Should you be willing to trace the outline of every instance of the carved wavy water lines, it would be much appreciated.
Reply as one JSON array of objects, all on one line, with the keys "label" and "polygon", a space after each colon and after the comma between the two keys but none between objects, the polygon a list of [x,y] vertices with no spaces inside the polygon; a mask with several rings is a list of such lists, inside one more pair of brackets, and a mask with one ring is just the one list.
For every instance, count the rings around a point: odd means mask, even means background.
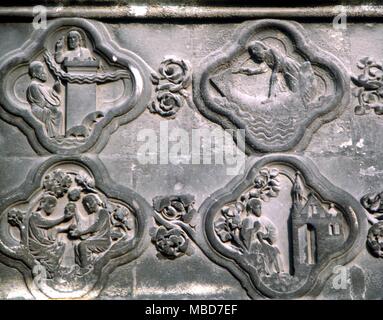
[{"label": "carved wavy water lines", "polygon": [[247,129],[252,133],[255,138],[262,140],[268,143],[279,143],[284,142],[295,134],[294,120],[292,117],[279,119],[266,114],[258,113],[255,115],[250,112],[246,110],[242,110],[237,104],[231,104],[232,110],[242,118],[250,120],[251,126],[247,126]]},{"label": "carved wavy water lines", "polygon": [[80,83],[78,84],[87,83],[104,83],[110,81],[115,81],[126,78],[131,78],[130,73],[126,70],[117,70],[112,72],[108,72],[100,74],[90,75],[78,75],[74,76],[64,72],[58,68],[58,66],[54,63],[51,55],[47,51],[44,55],[45,60],[48,66],[52,71],[58,78],[63,79],[71,83]]}]

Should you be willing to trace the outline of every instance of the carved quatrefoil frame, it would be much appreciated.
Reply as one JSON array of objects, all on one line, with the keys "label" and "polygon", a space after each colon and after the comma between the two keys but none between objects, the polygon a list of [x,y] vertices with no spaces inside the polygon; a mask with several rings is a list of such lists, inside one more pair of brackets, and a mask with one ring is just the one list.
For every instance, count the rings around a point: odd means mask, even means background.
[{"label": "carved quatrefoil frame", "polygon": [[[22,47],[7,54],[2,60],[0,64],[0,117],[9,123],[18,127],[27,137],[32,147],[40,154],[54,153],[59,154],[79,154],[87,151],[96,145],[98,150],[103,148],[107,142],[109,137],[120,125],[130,122],[144,112],[147,105],[150,100],[152,91],[150,80],[150,69],[144,61],[134,53],[121,47],[113,41],[110,33],[101,23],[79,18],[61,18],[48,22],[48,28],[36,30]],[[27,70],[29,63],[39,55],[43,56],[45,47],[49,37],[64,28],[69,30],[72,28],[81,30],[91,43],[95,53],[103,58],[109,66],[114,66],[125,70],[130,74],[131,88],[130,94],[119,101],[105,113],[104,117],[97,123],[87,139],[82,144],[63,146],[48,137],[41,122],[33,116],[30,110],[20,107],[13,93],[15,80],[12,72],[19,67],[24,65]]]},{"label": "carved quatrefoil frame", "polygon": [[[57,155],[44,162],[36,165],[28,174],[24,183],[15,190],[3,196],[0,200],[0,259],[2,263],[21,272],[28,288],[34,297],[38,299],[56,298],[73,299],[95,299],[104,288],[107,283],[109,275],[118,267],[129,263],[135,260],[143,253],[150,242],[150,238],[147,231],[148,227],[148,217],[152,210],[149,204],[139,195],[130,189],[121,185],[117,185],[109,176],[106,169],[99,161],[92,158],[75,156],[61,156]],[[132,210],[134,217],[134,236],[130,238],[124,238],[101,254],[100,258],[93,262],[91,271],[92,281],[83,280],[82,286],[74,290],[59,291],[45,285],[44,279],[46,275],[42,274],[40,269],[33,270],[39,265],[29,253],[25,253],[28,248],[21,250],[8,244],[15,242],[10,239],[11,235],[9,229],[10,224],[6,221],[11,209],[22,205],[27,206],[28,210],[33,207],[32,201],[43,188],[43,179],[49,173],[64,166],[71,166],[79,168],[88,173],[95,183],[90,188],[96,190],[105,196],[107,200],[118,206],[124,206]]]},{"label": "carved quatrefoil frame", "polygon": [[[333,55],[324,51],[310,40],[302,26],[295,22],[289,22],[269,19],[252,22],[246,22],[238,28],[230,41],[220,49],[207,56],[201,63],[199,69],[194,71],[193,84],[193,99],[198,109],[205,117],[227,129],[234,130],[241,129],[245,130],[239,134],[233,134],[233,138],[241,149],[245,148],[246,154],[253,154],[299,150],[304,150],[310,141],[312,136],[324,123],[332,121],[343,112],[349,101],[349,78],[345,69],[340,61]],[[249,130],[249,125],[254,124],[254,129],[259,131],[259,126],[249,118],[249,114],[240,116],[232,112],[232,104],[216,100],[221,92],[215,93],[213,88],[215,88],[211,81],[213,76],[217,76],[222,70],[230,70],[233,65],[233,61],[238,61],[239,57],[247,51],[247,46],[253,41],[256,36],[266,30],[267,31],[281,33],[291,44],[284,46],[292,48],[290,54],[295,54],[307,61],[314,67],[321,69],[321,73],[327,73],[328,78],[327,82],[334,86],[332,96],[316,103],[317,107],[311,110],[299,120],[299,125],[288,138],[284,137],[274,142],[262,140]],[[281,129],[280,124],[274,124],[279,119],[279,115],[276,111],[264,125],[268,128],[272,127],[276,130],[273,134],[278,138]],[[285,129],[293,126],[295,120],[291,120],[289,124],[283,124]],[[241,88],[240,84],[232,82],[233,88]],[[259,113],[250,111],[250,116],[258,117]],[[258,90],[256,86],[252,89],[255,95]],[[230,81],[224,80],[224,85],[230,85]],[[279,39],[275,39],[283,43],[283,38]],[[318,77],[317,71],[314,76]]]},{"label": "carved quatrefoil frame", "polygon": [[[333,268],[338,265],[345,265],[354,259],[364,245],[367,232],[367,221],[362,207],[352,196],[335,186],[320,174],[312,161],[302,157],[277,154],[251,160],[248,164],[244,175],[236,178],[223,188],[217,191],[202,203],[199,209],[201,220],[200,229],[196,232],[202,234],[207,243],[204,252],[214,262],[230,271],[240,282],[247,291],[249,296],[256,299],[261,296],[269,298],[297,298],[305,296],[315,296],[319,294],[326,281],[333,273]],[[254,185],[254,180],[264,167],[272,168],[273,165],[291,168],[302,176],[306,185],[320,201],[324,201],[335,204],[340,209],[349,229],[348,236],[337,250],[325,254],[317,264],[309,271],[305,280],[293,290],[278,291],[263,283],[261,279],[256,274],[251,275],[249,262],[245,260],[243,255],[239,252],[234,251],[221,241],[215,229],[216,218],[223,207],[234,203]],[[270,202],[278,201],[278,197],[269,199]],[[287,207],[282,203],[278,208]],[[295,251],[298,246],[293,242]]]}]

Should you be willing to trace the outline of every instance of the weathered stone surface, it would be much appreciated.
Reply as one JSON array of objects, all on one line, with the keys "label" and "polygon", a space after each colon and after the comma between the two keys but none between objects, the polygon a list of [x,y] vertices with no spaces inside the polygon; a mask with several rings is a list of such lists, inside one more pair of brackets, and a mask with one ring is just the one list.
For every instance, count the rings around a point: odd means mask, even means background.
[{"label": "weathered stone surface", "polygon": [[[14,23],[11,16],[0,21],[0,210],[0,299],[65,298],[136,299],[255,299],[278,298],[320,299],[382,299],[383,261],[382,130],[383,44],[380,40],[383,28],[374,18],[383,16],[381,6],[373,5],[363,11],[359,0],[344,9],[348,19],[344,29],[332,23],[343,10],[324,2],[322,6],[302,8],[300,2],[287,8],[259,8],[238,2],[235,10],[224,0],[219,5],[197,1],[179,8],[172,2],[138,1],[128,6],[122,1],[105,1],[101,3],[50,1],[46,28],[35,30],[33,7],[29,2],[0,7],[1,17],[12,14],[20,18]],[[88,11],[76,10],[77,6],[88,7]]]}]

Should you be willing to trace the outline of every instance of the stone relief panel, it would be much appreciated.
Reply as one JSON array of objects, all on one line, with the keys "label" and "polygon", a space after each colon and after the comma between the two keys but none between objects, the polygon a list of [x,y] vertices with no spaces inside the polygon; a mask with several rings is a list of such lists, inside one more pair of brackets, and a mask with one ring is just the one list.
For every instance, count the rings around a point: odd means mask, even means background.
[{"label": "stone relief panel", "polygon": [[236,179],[224,188],[218,191],[202,204],[200,210],[207,240],[216,253],[209,256],[219,264],[229,269],[241,282],[251,297],[263,296],[271,298],[295,298],[310,294],[314,294],[320,285],[331,273],[334,265],[344,265],[354,258],[363,244],[363,237],[366,227],[366,221],[363,209],[351,196],[334,186],[322,176],[318,174],[312,163],[306,159],[290,156],[276,155],[263,158],[251,164],[244,177]]},{"label": "stone relief panel", "polygon": [[296,23],[273,20],[261,20],[261,21],[245,23],[233,36],[233,40],[217,51],[209,55],[195,72],[193,88],[194,101],[201,113],[209,119],[228,129],[244,129],[247,153],[259,153],[285,151],[302,148],[307,144],[312,134],[325,122],[331,121],[342,112],[348,101],[348,77],[340,61],[330,54],[325,52],[309,40],[302,27]]},{"label": "stone relief panel", "polygon": [[2,262],[16,268],[23,273],[28,287],[34,296],[38,298],[85,298],[97,296],[109,274],[118,264],[130,262],[142,252],[145,238],[146,202],[127,189],[110,184],[105,172],[100,173],[91,163],[92,169],[80,162],[64,160],[56,163],[49,162],[38,169],[37,173],[28,177],[33,184],[25,186],[23,190],[7,197],[1,202],[0,235],[0,251],[3,257]]},{"label": "stone relief panel", "polygon": [[[109,33],[101,24],[82,19],[59,19],[50,23],[45,31],[37,30],[22,47],[8,54],[0,65],[0,103],[3,109],[0,114],[5,120],[17,125],[28,137],[31,144],[37,151],[66,154],[72,154],[86,151],[95,144],[107,140],[107,136],[122,123],[129,122],[145,110],[151,96],[150,71],[146,64],[136,55],[113,42]],[[20,117],[24,121],[15,121]]]},{"label": "stone relief panel", "polygon": [[[69,155],[101,149],[115,130],[142,114],[139,120],[149,126],[162,118],[171,120],[187,130],[217,124],[230,129],[245,129],[247,154],[303,150],[316,130],[324,123],[339,118],[348,103],[348,76],[339,60],[316,46],[298,23],[275,20],[261,20],[244,23],[224,47],[214,42],[213,31],[226,28],[225,35],[232,33],[233,26],[220,26],[209,31],[208,26],[190,31],[202,52],[189,53],[193,64],[193,98],[189,93],[192,82],[192,69],[186,53],[167,46],[164,33],[158,55],[164,58],[155,72],[138,56],[123,47],[129,48],[129,37],[115,36],[121,48],[101,23],[83,19],[58,19],[49,23],[47,30],[36,32],[21,48],[6,55],[0,63],[0,118],[20,128],[38,154],[56,153],[64,156],[54,156],[39,168],[33,168],[25,181],[32,181],[0,198],[0,261],[23,274],[28,289],[36,298],[94,298],[105,288],[110,273],[119,265],[125,270],[113,279],[138,278],[141,283],[154,282],[156,275],[147,270],[136,272],[135,263],[147,247],[151,247],[141,265],[148,261],[163,264],[167,274],[194,259],[190,267],[202,273],[221,266],[222,278],[216,286],[230,279],[229,291],[256,298],[293,298],[317,296],[336,268],[351,263],[369,281],[367,263],[375,259],[364,252],[353,260],[366,246],[374,257],[383,257],[382,194],[368,194],[359,202],[333,184],[345,184],[342,173],[333,178],[330,170],[325,172],[332,182],[325,179],[307,158],[278,154],[251,161],[244,176],[237,177],[224,188],[211,195],[216,186],[208,181],[223,185],[223,170],[180,167],[178,171],[166,166],[167,179],[160,178],[133,160],[137,145],[124,149],[115,139],[102,158],[108,166],[111,175],[133,189],[151,199],[163,189],[174,190],[154,198],[152,208],[140,196],[126,187],[114,183],[99,161]],[[373,111],[381,115],[381,65],[370,58],[364,58],[357,64],[362,73],[352,77],[359,102],[354,114],[361,115]],[[343,170],[359,170],[360,153],[353,159],[346,159]],[[326,169],[327,163],[319,155],[308,151],[316,164]],[[131,49],[147,59],[145,43]],[[121,128],[116,137],[134,137],[131,131]],[[206,255],[213,263],[205,268],[194,261],[206,259]],[[316,133],[320,139],[332,138],[330,130]],[[201,111],[187,119],[185,107]],[[146,34],[137,25],[135,43]],[[154,191],[143,192],[145,179],[144,175]],[[151,296],[160,297],[160,284]],[[196,211],[194,194],[201,205]],[[364,265],[360,262],[367,256],[371,258]],[[191,193],[172,194],[180,190]],[[131,294],[125,287],[126,299]],[[367,232],[367,221],[372,225]],[[177,56],[167,56],[175,51]]]}]

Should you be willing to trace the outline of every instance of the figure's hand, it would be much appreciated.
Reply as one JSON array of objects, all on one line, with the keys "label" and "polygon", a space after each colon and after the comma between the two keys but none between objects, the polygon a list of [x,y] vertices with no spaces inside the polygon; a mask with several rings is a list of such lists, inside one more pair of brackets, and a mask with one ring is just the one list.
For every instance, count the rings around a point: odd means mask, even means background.
[{"label": "figure's hand", "polygon": [[239,69],[234,69],[232,72],[232,73],[237,74],[243,74],[248,75],[252,74],[252,73],[251,69],[247,68],[237,68]]},{"label": "figure's hand", "polygon": [[261,227],[261,225],[259,221],[255,221],[253,225],[253,227],[254,231],[258,231]]},{"label": "figure's hand", "polygon": [[56,43],[55,49],[57,50],[55,51],[61,51],[63,49],[64,43],[64,37],[61,37]]},{"label": "figure's hand", "polygon": [[237,73],[246,75],[250,76],[248,75],[254,75],[255,73],[255,71],[250,68],[240,68],[236,70],[235,69],[233,73]]},{"label": "figure's hand", "polygon": [[72,218],[75,214],[75,212],[70,211],[66,211],[64,214],[65,221],[66,220],[68,220]]},{"label": "figure's hand", "polygon": [[70,237],[71,236],[76,238],[80,236],[80,231],[77,229],[73,229],[69,230]]},{"label": "figure's hand", "polygon": [[57,92],[58,93],[60,93],[61,89],[61,83],[58,79],[57,82],[56,80],[53,86],[53,90]]}]

